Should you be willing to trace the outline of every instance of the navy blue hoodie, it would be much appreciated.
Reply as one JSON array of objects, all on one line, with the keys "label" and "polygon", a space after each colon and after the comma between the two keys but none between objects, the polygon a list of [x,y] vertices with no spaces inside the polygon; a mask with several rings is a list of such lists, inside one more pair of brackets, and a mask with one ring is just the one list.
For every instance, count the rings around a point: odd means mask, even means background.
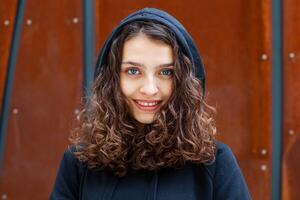
[{"label": "navy blue hoodie", "polygon": [[61,162],[53,190],[49,200],[144,200],[247,200],[251,199],[244,178],[233,154],[229,147],[220,142],[216,142],[217,146],[216,158],[214,162],[209,165],[189,164],[182,168],[178,169],[167,168],[157,171],[130,171],[124,177],[120,178],[116,177],[110,172],[105,170],[97,171],[90,170],[73,155],[73,150],[69,149],[66,151]]},{"label": "navy blue hoodie", "polygon": [[[251,199],[243,176],[235,158],[229,147],[220,142],[216,141],[216,145],[217,149],[214,162],[210,164],[187,164],[180,169],[168,168],[153,171],[141,170],[137,171],[131,170],[123,177],[118,177],[106,170],[90,170],[85,164],[80,162],[74,155],[74,147],[66,150],[60,165],[59,169],[50,199],[53,200],[83,200],[140,200],[207,200],[246,200]],[[192,62],[195,75],[202,81],[203,93],[205,88],[205,75],[203,65],[197,49],[191,37],[181,24],[175,18],[160,10],[151,8],[145,8],[130,15],[122,21],[113,31],[105,43],[98,58],[95,73],[95,77],[97,77],[106,63],[106,58],[113,40],[120,32],[125,25],[131,22],[139,20],[153,20],[163,24],[170,28],[176,35],[180,46]]]}]

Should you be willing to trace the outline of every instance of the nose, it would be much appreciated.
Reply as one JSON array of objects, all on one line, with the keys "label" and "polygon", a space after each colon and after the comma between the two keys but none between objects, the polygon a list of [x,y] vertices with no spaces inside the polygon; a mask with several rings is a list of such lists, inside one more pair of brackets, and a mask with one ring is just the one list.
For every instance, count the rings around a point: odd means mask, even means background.
[{"label": "nose", "polygon": [[150,96],[156,95],[158,92],[158,86],[156,81],[155,78],[151,77],[148,77],[148,78],[144,80],[141,87],[140,88],[140,92],[145,95]]}]

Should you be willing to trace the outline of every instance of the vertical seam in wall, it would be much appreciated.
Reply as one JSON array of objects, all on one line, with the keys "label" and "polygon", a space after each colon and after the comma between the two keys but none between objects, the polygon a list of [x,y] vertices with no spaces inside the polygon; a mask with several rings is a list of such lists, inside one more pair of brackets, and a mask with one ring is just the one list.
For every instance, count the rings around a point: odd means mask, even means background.
[{"label": "vertical seam in wall", "polygon": [[3,162],[6,136],[7,126],[9,116],[10,100],[11,100],[12,88],[13,84],[16,65],[18,51],[19,49],[19,45],[23,19],[25,7],[25,0],[19,0],[17,4],[17,6],[14,23],[13,35],[10,50],[7,68],[7,74],[5,82],[4,92],[2,104],[2,111],[0,114],[0,173],[2,168]]},{"label": "vertical seam in wall", "polygon": [[283,49],[282,51],[283,44],[282,29],[283,31],[282,20],[282,0],[273,0],[272,3],[272,50],[273,54],[272,59],[272,117],[272,128],[273,132],[272,137],[272,181],[271,185],[272,189],[272,200],[281,200],[281,172],[282,150],[282,110],[283,88],[282,90],[283,83],[282,79],[283,75],[283,64],[282,60],[283,54]]},{"label": "vertical seam in wall", "polygon": [[86,96],[90,96],[91,92],[91,86],[93,81],[94,65],[94,1],[92,0],[84,0],[82,1],[83,5],[83,65],[84,63],[83,72],[83,94]]}]

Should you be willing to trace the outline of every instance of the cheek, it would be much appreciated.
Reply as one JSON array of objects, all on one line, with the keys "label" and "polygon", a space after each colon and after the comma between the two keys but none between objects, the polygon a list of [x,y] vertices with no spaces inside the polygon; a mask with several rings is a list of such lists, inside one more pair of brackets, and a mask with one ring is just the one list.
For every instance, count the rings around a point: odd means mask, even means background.
[{"label": "cheek", "polygon": [[133,82],[125,78],[122,78],[121,76],[120,80],[120,84],[121,92],[127,97],[131,96],[134,93],[135,89],[135,84],[133,84]]},{"label": "cheek", "polygon": [[171,80],[159,80],[158,85],[159,85],[159,89],[161,96],[162,97],[166,100],[169,99],[172,94],[174,89],[172,88],[174,88],[173,85],[173,81]]},{"label": "cheek", "polygon": [[165,97],[169,98],[172,94],[174,89],[173,83],[170,79],[170,81],[166,82],[163,84],[161,84],[161,90],[162,90]]}]

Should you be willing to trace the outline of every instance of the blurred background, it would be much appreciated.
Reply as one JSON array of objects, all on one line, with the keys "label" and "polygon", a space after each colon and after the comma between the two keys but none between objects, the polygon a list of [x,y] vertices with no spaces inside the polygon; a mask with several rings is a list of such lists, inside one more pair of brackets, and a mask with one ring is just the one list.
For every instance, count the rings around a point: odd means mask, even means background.
[{"label": "blurred background", "polygon": [[300,114],[300,56],[300,0],[217,0],[213,1],[195,0],[138,0],[25,0],[0,0],[0,108],[1,114],[0,129],[0,199],[47,199],[53,184],[61,157],[68,144],[68,137],[80,108],[82,97],[92,80],[94,61],[106,37],[122,18],[135,11],[144,7],[155,7],[165,10],[179,19],[189,31],[197,44],[206,67],[207,81],[207,101],[217,108],[218,139],[229,145],[238,159],[253,198],[257,200],[275,199],[294,200],[300,199],[300,193],[297,185],[300,179],[300,167],[297,163],[300,159]]}]

